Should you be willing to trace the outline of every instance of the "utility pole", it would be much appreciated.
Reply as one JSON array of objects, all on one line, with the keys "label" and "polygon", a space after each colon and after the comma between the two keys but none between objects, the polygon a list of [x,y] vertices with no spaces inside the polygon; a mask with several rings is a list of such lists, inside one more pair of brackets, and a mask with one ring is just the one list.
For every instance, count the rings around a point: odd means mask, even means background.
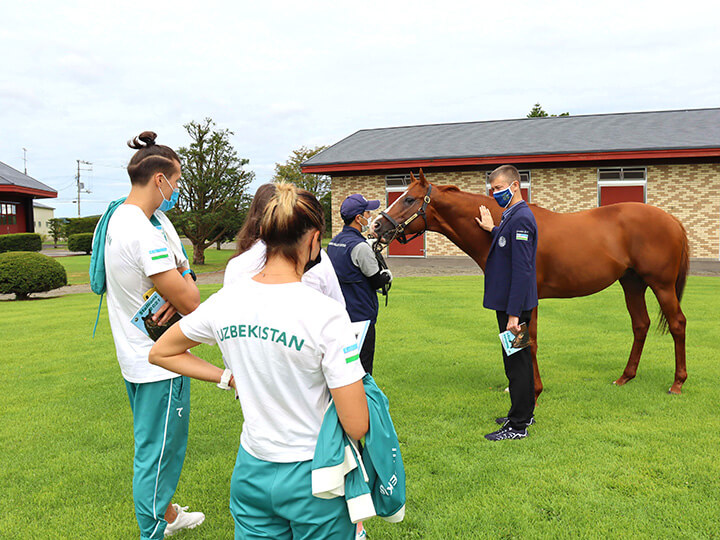
[{"label": "utility pole", "polygon": [[23,151],[24,155],[23,154],[24,166],[24,174],[27,175],[27,165],[26,152],[27,152],[26,148],[22,147]]},{"label": "utility pole", "polygon": [[80,180],[81,176],[80,175],[81,171],[92,171],[92,167],[86,168],[81,168],[81,164],[87,165],[91,166],[93,163],[82,160],[77,160],[77,174],[76,178],[77,184],[77,196],[78,218],[81,214],[80,205],[80,200],[81,192],[84,188],[84,184]]}]

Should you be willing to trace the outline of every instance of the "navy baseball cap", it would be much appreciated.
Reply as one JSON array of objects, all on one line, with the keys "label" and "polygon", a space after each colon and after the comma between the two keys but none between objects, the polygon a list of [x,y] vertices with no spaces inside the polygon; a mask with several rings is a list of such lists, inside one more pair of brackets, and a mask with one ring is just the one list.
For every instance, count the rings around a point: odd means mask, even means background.
[{"label": "navy baseball cap", "polygon": [[346,198],[341,205],[340,210],[341,217],[344,219],[352,218],[369,210],[375,210],[379,208],[380,204],[380,200],[368,200],[360,194],[353,194]]}]

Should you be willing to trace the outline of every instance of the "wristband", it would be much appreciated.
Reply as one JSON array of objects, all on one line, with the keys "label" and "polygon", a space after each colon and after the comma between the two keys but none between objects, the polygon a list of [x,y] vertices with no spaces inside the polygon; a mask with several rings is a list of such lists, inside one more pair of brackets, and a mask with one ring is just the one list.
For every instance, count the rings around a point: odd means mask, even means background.
[{"label": "wristband", "polygon": [[220,383],[217,384],[217,387],[223,390],[229,390],[230,388],[229,383],[232,377],[232,373],[230,369],[225,369],[222,374]]}]

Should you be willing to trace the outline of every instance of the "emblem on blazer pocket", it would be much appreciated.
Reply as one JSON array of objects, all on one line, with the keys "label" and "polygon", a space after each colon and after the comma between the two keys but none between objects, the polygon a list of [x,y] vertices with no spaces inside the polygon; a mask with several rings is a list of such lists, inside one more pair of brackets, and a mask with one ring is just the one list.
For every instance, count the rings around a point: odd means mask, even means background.
[{"label": "emblem on blazer pocket", "polygon": [[498,240],[498,244],[501,248],[505,246],[506,244],[506,239],[504,236],[500,236]]}]

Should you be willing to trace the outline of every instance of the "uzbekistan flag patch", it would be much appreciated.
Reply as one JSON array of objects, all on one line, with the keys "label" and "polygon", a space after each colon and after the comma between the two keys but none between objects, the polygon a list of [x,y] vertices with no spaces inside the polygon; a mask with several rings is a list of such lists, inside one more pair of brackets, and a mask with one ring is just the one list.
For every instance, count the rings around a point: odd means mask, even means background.
[{"label": "uzbekistan flag patch", "polygon": [[359,359],[359,353],[357,343],[352,345],[344,348],[343,351],[345,358],[346,363],[350,363],[354,361]]}]

